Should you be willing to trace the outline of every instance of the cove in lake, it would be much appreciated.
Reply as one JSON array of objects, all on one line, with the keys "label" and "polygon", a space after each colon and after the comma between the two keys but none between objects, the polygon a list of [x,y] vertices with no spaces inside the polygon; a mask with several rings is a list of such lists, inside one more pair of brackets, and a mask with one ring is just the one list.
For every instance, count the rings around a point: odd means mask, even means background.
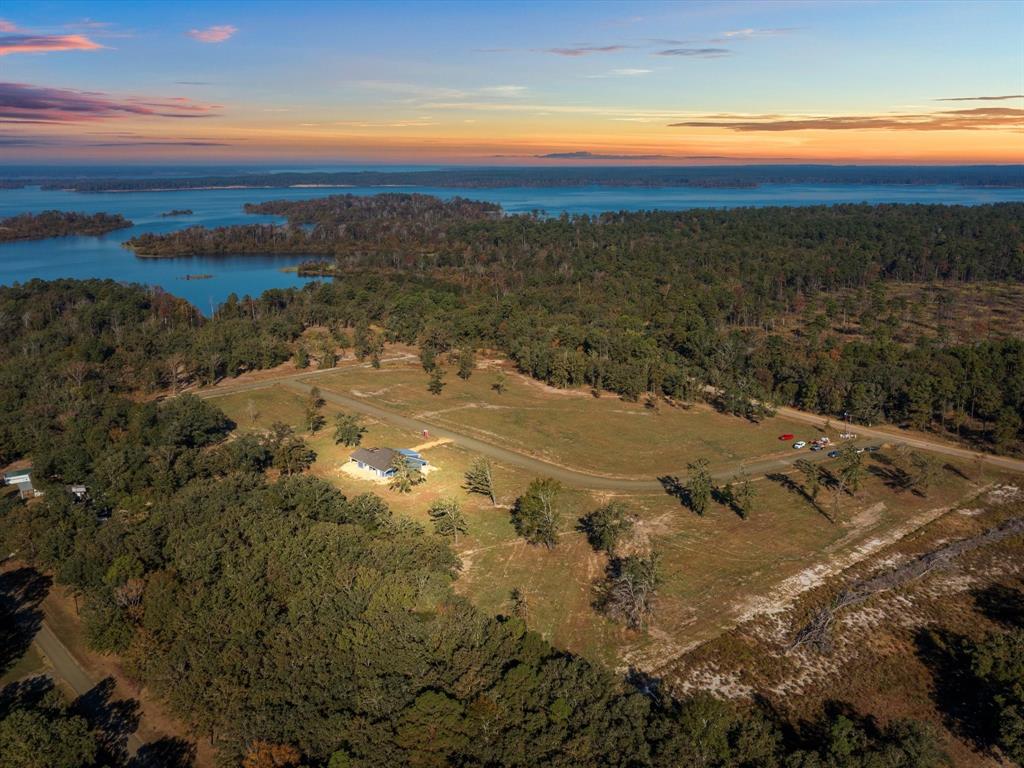
[{"label": "cove in lake", "polygon": [[[232,189],[126,193],[79,193],[32,188],[0,190],[0,217],[52,209],[72,211],[119,213],[132,220],[135,226],[98,237],[73,237],[0,244],[0,285],[40,278],[108,278],[157,286],[188,301],[207,313],[231,294],[256,296],[268,289],[300,286],[308,280],[280,270],[304,260],[294,255],[268,256],[195,257],[172,259],[139,259],[120,244],[142,232],[166,232],[198,225],[213,227],[244,223],[281,222],[279,217],[244,214],[244,203],[281,199],[307,199],[345,193],[364,195],[392,192],[414,192],[448,198],[459,196],[499,203],[509,214],[539,210],[555,215],[563,212],[592,214],[623,210],[794,206],[847,203],[920,203],[969,205],[1024,200],[1024,189],[981,188],[947,185],[918,186],[788,184],[741,189],[593,187],[463,189],[421,187]],[[165,217],[161,214],[173,210],[192,209],[192,215]],[[185,275],[213,275],[203,280],[185,280]]]}]

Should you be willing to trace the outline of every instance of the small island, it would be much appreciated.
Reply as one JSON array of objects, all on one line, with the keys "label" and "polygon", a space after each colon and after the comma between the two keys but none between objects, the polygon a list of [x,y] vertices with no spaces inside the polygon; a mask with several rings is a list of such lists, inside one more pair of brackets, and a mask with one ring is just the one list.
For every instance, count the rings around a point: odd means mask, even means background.
[{"label": "small island", "polygon": [[186,216],[193,215],[193,209],[175,209],[162,213],[161,216],[165,218],[168,217],[182,216]]},{"label": "small island", "polygon": [[105,234],[109,232],[133,226],[133,222],[118,214],[98,213],[92,214],[49,210],[38,214],[26,213],[0,220],[0,242],[41,239],[73,235],[96,236]]},{"label": "small island", "polygon": [[188,280],[199,280],[210,279],[214,277],[214,274],[204,273],[199,273],[195,274],[188,274],[184,275],[181,279]]}]

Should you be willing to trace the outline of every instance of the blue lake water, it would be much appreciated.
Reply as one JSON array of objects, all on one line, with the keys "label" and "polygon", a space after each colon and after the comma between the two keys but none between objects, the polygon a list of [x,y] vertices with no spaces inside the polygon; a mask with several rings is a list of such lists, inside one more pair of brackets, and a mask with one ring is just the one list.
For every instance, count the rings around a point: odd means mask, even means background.
[{"label": "blue lake water", "polygon": [[[306,279],[280,270],[303,259],[293,256],[195,257],[172,259],[138,259],[120,243],[141,232],[165,232],[196,225],[211,226],[280,221],[277,217],[248,215],[243,212],[244,203],[280,199],[306,199],[344,193],[365,195],[387,192],[417,192],[445,198],[460,196],[500,203],[508,213],[541,210],[554,215],[562,212],[594,214],[611,210],[679,210],[692,208],[853,203],[939,203],[968,205],[1008,201],[1024,201],[1023,189],[978,188],[947,185],[914,186],[821,184],[779,184],[746,189],[592,187],[469,189],[417,187],[245,189],[89,194],[32,188],[0,191],[0,217],[51,209],[119,213],[134,221],[135,226],[100,237],[74,237],[0,244],[0,284],[11,284],[37,278],[105,278],[154,285],[188,300],[207,313],[230,294],[257,295],[270,288],[304,285]],[[192,209],[194,215],[165,218],[160,215],[173,209]],[[184,280],[186,274],[213,274],[211,279]]]}]

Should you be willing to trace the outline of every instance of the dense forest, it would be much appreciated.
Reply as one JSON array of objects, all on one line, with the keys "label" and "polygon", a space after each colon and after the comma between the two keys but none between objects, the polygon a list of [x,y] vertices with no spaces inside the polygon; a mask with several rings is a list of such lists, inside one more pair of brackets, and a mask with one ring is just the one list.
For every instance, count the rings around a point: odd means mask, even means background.
[{"label": "dense forest", "polygon": [[[232,423],[211,403],[186,395],[157,402],[137,395],[178,378],[188,367],[273,365],[277,358],[248,359],[246,349],[281,350],[306,322],[366,321],[340,313],[374,310],[375,292],[369,283],[349,302],[331,286],[312,286],[304,292],[271,292],[252,302],[231,302],[209,321],[164,294],[106,281],[37,282],[0,290],[0,386],[4,460],[31,455],[44,497],[27,503],[9,495],[0,500],[0,548],[51,572],[80,597],[87,639],[94,649],[122,654],[131,673],[156,691],[198,734],[212,739],[224,765],[338,768],[345,766],[739,766],[932,768],[944,760],[926,728],[911,722],[880,724],[860,713],[838,710],[811,722],[787,723],[758,706],[727,703],[702,695],[676,700],[639,674],[627,680],[547,644],[518,618],[484,616],[450,589],[460,564],[443,539],[392,513],[376,495],[347,498],[322,480],[280,468],[275,437],[232,437]],[[75,767],[95,765],[84,722],[50,697],[13,687],[0,694],[0,763]],[[65,491],[67,483],[84,483],[89,497],[78,501]],[[984,666],[996,686],[1013,671]]]},{"label": "dense forest", "polygon": [[[651,188],[670,187],[748,188],[766,184],[852,184],[911,185],[948,184],[989,187],[1018,188],[1024,186],[1024,174],[1020,165],[927,166],[856,166],[808,165],[567,167],[503,167],[397,171],[391,170],[323,172],[319,171],[262,172],[191,169],[185,174],[175,170],[160,176],[159,169],[145,175],[125,169],[106,177],[94,169],[75,169],[75,173],[61,179],[59,169],[33,176],[26,172],[0,182],[0,186],[19,187],[38,183],[45,189],[67,189],[83,192],[122,190],[140,191],[153,190],[237,187],[343,186],[425,186],[463,188],[618,186]],[[600,160],[586,153],[564,153],[548,157],[554,160]]]},{"label": "dense forest", "polygon": [[73,235],[81,235],[96,236],[120,229],[130,227],[134,224],[119,214],[98,213],[94,214],[50,210],[36,214],[26,213],[0,220],[0,242],[22,240],[30,240]]},{"label": "dense forest", "polygon": [[[337,196],[307,201],[276,201],[247,206],[249,212],[287,216],[288,225],[244,225],[214,229],[192,228],[165,235],[142,235],[127,242],[139,254],[298,253],[314,257],[300,272],[341,278],[333,286],[289,295],[300,304],[317,294],[327,317],[349,323],[359,319],[382,326],[388,338],[432,347],[436,352],[476,345],[498,349],[511,357],[522,371],[556,386],[587,386],[635,399],[645,396],[692,400],[702,383],[716,388],[724,409],[756,417],[755,401],[789,405],[869,423],[882,421],[947,431],[1003,451],[1018,450],[1024,424],[1024,341],[1010,338],[955,344],[940,339],[906,346],[893,340],[893,327],[914,308],[886,302],[885,284],[1024,280],[1024,205],[1016,203],[978,206],[861,205],[668,212],[608,213],[597,216],[500,216],[495,206],[458,198],[445,202],[426,196],[386,194],[371,197]],[[827,313],[808,316],[798,336],[776,332],[780,315],[798,313],[815,297],[826,297]],[[855,319],[871,331],[869,337],[846,342],[828,329]]]}]

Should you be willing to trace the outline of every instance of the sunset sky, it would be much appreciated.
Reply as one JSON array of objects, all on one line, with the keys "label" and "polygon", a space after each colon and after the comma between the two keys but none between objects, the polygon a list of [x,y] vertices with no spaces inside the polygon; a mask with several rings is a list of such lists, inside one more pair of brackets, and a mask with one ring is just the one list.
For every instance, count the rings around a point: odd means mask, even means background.
[{"label": "sunset sky", "polygon": [[518,3],[28,2],[5,0],[0,11],[0,162],[249,162],[437,164],[819,162],[1024,162],[1024,2],[864,2]]}]

